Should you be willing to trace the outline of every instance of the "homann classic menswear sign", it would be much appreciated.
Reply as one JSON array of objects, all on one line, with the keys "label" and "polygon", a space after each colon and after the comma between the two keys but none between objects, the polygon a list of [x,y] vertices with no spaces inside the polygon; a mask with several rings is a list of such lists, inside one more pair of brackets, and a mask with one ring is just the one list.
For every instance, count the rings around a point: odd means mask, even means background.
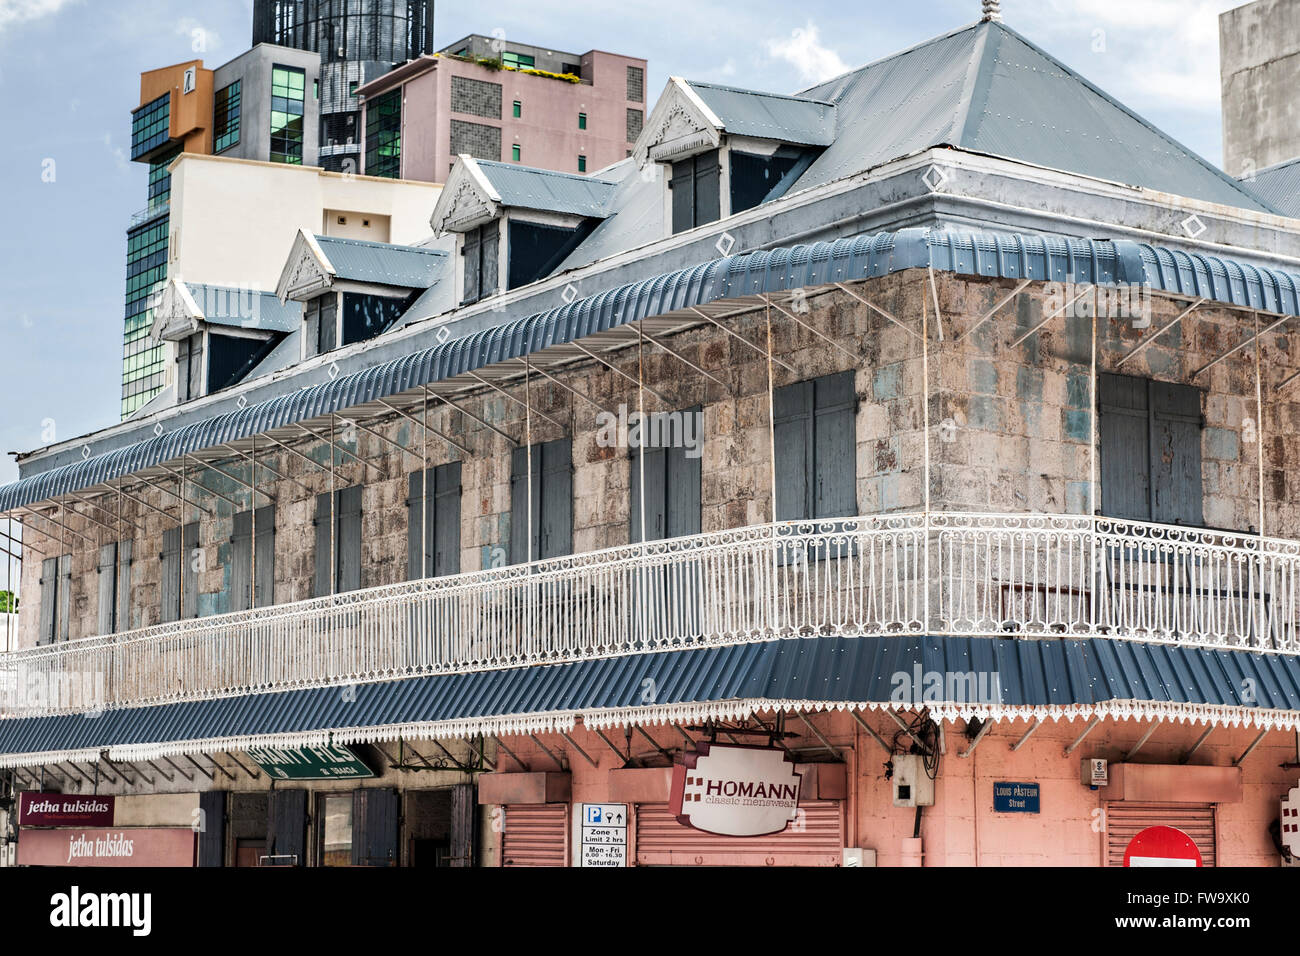
[{"label": "homann classic menswear sign", "polygon": [[34,792],[24,792],[19,795],[19,825],[29,827],[111,827],[114,822],[114,797],[74,795]]},{"label": "homann classic menswear sign", "polygon": [[797,813],[801,775],[795,771],[793,761],[781,750],[765,747],[700,743],[696,751],[684,755],[683,762],[674,766],[669,807],[680,823],[701,831],[726,836],[759,836],[782,832]]}]

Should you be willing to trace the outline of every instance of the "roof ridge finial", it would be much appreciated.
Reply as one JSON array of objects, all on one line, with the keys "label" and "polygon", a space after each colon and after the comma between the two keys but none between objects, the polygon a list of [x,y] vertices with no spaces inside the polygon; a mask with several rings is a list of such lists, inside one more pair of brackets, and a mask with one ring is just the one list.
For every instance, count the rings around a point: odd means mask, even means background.
[{"label": "roof ridge finial", "polygon": [[982,0],[982,21],[1001,22],[1002,18],[1000,10],[999,0]]}]

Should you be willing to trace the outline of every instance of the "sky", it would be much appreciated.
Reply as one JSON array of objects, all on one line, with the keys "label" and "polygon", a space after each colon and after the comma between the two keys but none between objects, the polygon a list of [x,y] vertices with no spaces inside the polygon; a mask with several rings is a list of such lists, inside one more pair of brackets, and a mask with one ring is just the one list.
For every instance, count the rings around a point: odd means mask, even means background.
[{"label": "sky", "polygon": [[[4,213],[0,245],[0,452],[28,451],[112,425],[119,420],[126,228],[130,214],[146,205],[146,166],[129,162],[130,110],[138,104],[139,72],[198,57],[214,68],[249,48],[252,0],[0,0],[0,207]],[[979,19],[981,0],[805,0],[797,4],[774,0],[660,0],[651,4],[500,0],[486,4],[438,4],[434,40],[440,47],[468,34],[504,30],[507,38],[581,53],[594,48],[648,59],[647,96],[651,106],[670,75],[788,94]],[[1216,164],[1221,161],[1217,17],[1237,0],[1002,0],[1003,21],[1166,132]],[[0,453],[0,484],[18,477],[12,457]]]}]

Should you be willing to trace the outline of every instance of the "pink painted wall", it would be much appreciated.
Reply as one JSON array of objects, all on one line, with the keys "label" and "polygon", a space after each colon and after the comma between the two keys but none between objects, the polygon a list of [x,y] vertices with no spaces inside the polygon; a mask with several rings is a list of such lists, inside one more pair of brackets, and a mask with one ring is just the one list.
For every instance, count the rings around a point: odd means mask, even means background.
[{"label": "pink painted wall", "polygon": [[[593,51],[581,57],[584,81],[579,84],[508,70],[493,71],[478,65],[446,57],[436,58],[433,67],[404,82],[402,178],[444,183],[455,158],[450,151],[450,122],[453,118],[501,128],[501,161],[510,162],[513,144],[521,145],[521,165],[578,173],[578,155],[586,155],[588,174],[625,158],[632,145],[626,138],[627,109],[634,108],[646,113],[646,103],[626,100],[626,67],[635,66],[645,69],[646,60]],[[457,75],[502,85],[502,119],[450,112],[451,77]],[[578,129],[578,113],[587,113],[587,129]],[[521,117],[515,120],[512,109],[514,100],[521,103]]]},{"label": "pink painted wall", "polygon": [[[1079,782],[1080,762],[1085,756],[1121,761],[1149,726],[1148,722],[1104,720],[1069,758],[1062,753],[1088,723],[1078,720],[1044,723],[1018,752],[1010,749],[1030,725],[1024,720],[996,723],[969,758],[958,757],[968,744],[960,723],[945,724],[947,752],[940,761],[935,806],[923,810],[921,830],[927,866],[1102,866],[1105,841],[1100,812],[1107,798],[1106,790],[1091,791]],[[1277,866],[1278,857],[1268,832],[1283,794],[1300,780],[1300,771],[1279,766],[1296,760],[1296,734],[1272,730],[1243,763],[1243,802],[1218,805],[1218,854],[1220,866]],[[899,866],[903,840],[913,835],[914,809],[893,807],[890,784],[884,778],[885,751],[843,713],[815,715],[814,723],[836,746],[853,748],[848,756],[850,780],[845,845],[876,849],[879,866]],[[607,772],[622,765],[600,738],[579,725],[571,736],[600,766],[594,769],[558,735],[539,735],[552,753],[568,755],[574,803],[608,801]],[[1170,724],[1160,727],[1134,759],[1135,763],[1176,764],[1202,733],[1204,725]],[[1257,736],[1257,729],[1218,728],[1192,758],[1191,763],[1229,767]],[[996,813],[993,809],[994,781],[1038,781],[1042,811],[1037,815]],[[526,761],[532,771],[556,770],[554,763],[527,738],[504,737],[507,746]],[[888,741],[896,725],[877,711],[864,714],[869,725]],[[680,737],[671,728],[647,728],[669,750],[680,745]],[[809,736],[788,743],[814,751],[819,742]],[[652,751],[643,739],[634,734],[633,751],[643,755]],[[519,770],[513,760],[501,752],[499,770]],[[606,733],[622,747],[623,732]],[[797,719],[789,720],[789,730],[801,729]]]}]

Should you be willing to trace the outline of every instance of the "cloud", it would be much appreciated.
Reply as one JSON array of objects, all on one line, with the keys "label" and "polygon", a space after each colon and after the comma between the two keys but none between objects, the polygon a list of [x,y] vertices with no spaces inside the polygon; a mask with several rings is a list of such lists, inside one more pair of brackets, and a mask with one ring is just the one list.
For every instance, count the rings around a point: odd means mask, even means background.
[{"label": "cloud", "polygon": [[11,26],[53,15],[73,0],[0,0],[0,32]]},{"label": "cloud", "polygon": [[804,27],[794,29],[788,38],[772,38],[765,41],[769,56],[783,60],[795,67],[804,82],[815,84],[847,72],[850,68],[835,51],[821,44],[818,29],[810,19]]}]

